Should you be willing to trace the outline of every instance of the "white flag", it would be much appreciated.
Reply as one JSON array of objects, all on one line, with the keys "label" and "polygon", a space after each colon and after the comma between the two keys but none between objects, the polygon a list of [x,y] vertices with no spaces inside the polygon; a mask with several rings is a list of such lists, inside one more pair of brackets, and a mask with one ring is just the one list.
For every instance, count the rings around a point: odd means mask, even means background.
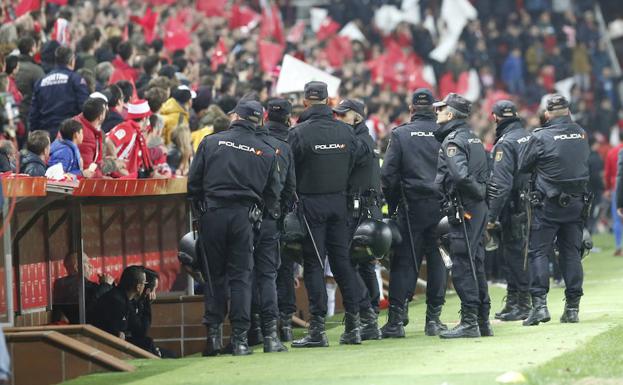
[{"label": "white flag", "polygon": [[445,62],[450,54],[455,50],[460,36],[465,26],[469,21],[477,18],[478,12],[468,0],[444,0],[442,5],[440,23],[444,23],[444,27],[439,29],[441,38],[437,46],[429,55],[429,57],[439,62]]},{"label": "white flag", "polygon": [[276,94],[284,94],[298,92],[303,92],[305,84],[311,81],[321,81],[327,84],[327,88],[329,97],[337,97],[341,81],[340,79],[325,72],[290,55],[285,55],[282,63],[280,72],[276,87]]}]

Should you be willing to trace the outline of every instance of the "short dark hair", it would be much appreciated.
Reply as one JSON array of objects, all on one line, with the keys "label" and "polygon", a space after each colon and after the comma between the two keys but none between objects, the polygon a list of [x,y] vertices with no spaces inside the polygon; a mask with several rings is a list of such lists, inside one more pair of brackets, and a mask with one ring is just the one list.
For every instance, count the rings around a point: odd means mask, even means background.
[{"label": "short dark hair", "polygon": [[69,65],[73,57],[73,52],[70,48],[63,46],[59,46],[55,51],[55,61],[56,65],[62,66],[66,66]]},{"label": "short dark hair", "polygon": [[123,97],[123,93],[121,89],[116,84],[112,84],[107,87],[108,106],[111,108],[116,107],[119,102]]},{"label": "short dark hair", "polygon": [[123,94],[123,99],[125,103],[129,102],[133,94],[134,89],[132,83],[126,80],[122,80],[115,83],[121,90]]},{"label": "short dark hair", "polygon": [[151,75],[153,74],[156,67],[158,66],[159,62],[159,57],[155,55],[150,55],[152,56],[148,56],[143,60],[142,67],[147,75]]},{"label": "short dark hair", "polygon": [[11,55],[5,58],[5,72],[9,75],[13,74],[19,63],[19,59],[16,55]]},{"label": "short dark hair", "polygon": [[30,55],[30,54],[36,43],[34,39],[30,36],[26,36],[21,38],[20,38],[17,45],[21,55]]},{"label": "short dark hair", "polygon": [[117,54],[125,61],[129,60],[133,53],[133,48],[132,44],[128,41],[124,41],[117,46]]},{"label": "short dark hair", "polygon": [[82,124],[78,121],[70,118],[65,120],[61,123],[60,130],[61,137],[66,140],[73,140],[75,134],[83,129]]},{"label": "short dark hair", "polygon": [[50,145],[50,141],[49,132],[41,130],[37,130],[29,133],[28,135],[26,148],[29,151],[37,155],[42,155],[47,147]]},{"label": "short dark hair", "polygon": [[90,98],[85,101],[82,109],[83,115],[87,121],[92,122],[102,115],[105,110],[105,101],[100,98]]},{"label": "short dark hair", "polygon": [[216,117],[213,123],[213,129],[214,133],[216,133],[224,131],[228,129],[230,124],[230,120],[225,116],[219,116],[217,117]]},{"label": "short dark hair", "polygon": [[143,279],[143,275],[145,275],[145,271],[143,266],[133,265],[125,268],[121,275],[118,287],[123,290],[127,291],[132,290],[140,283],[144,282]]},{"label": "short dark hair", "polygon": [[83,52],[87,52],[93,48],[95,44],[95,38],[94,34],[87,34],[80,40],[79,45],[81,51]]},{"label": "short dark hair", "polygon": [[173,59],[173,65],[177,67],[179,73],[180,72],[184,72],[188,64],[188,62],[185,58],[181,57],[176,57],[178,58]]}]

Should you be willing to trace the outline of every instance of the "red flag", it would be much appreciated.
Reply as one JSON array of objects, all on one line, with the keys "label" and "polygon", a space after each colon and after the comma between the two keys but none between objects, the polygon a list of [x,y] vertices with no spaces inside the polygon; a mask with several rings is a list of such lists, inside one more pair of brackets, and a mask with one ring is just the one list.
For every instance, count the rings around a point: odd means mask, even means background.
[{"label": "red flag", "polygon": [[351,59],[353,55],[352,50],[352,46],[349,38],[345,36],[335,36],[329,40],[325,49],[325,55],[330,65],[335,68],[342,66],[345,60]]},{"label": "red flag", "polygon": [[243,27],[252,28],[258,23],[262,16],[256,12],[252,9],[244,5],[240,7],[237,3],[232,6],[229,22],[229,28],[231,30]]},{"label": "red flag", "polygon": [[19,4],[17,5],[15,9],[15,13],[16,17],[19,17],[27,13],[38,10],[41,8],[40,0],[21,0]]},{"label": "red flag", "polygon": [[155,29],[158,19],[159,15],[157,12],[153,12],[152,8],[147,8],[144,17],[140,18],[134,15],[129,17],[131,21],[139,25],[143,28],[144,38],[146,43],[149,44],[154,40],[155,36]]},{"label": "red flag", "polygon": [[291,43],[300,43],[303,38],[305,30],[306,24],[304,20],[300,20],[296,22],[296,23],[290,30],[289,32],[286,40]]},{"label": "red flag", "polygon": [[322,23],[319,28],[316,34],[317,40],[321,41],[331,37],[339,31],[341,26],[331,18],[332,17],[327,16]]},{"label": "red flag", "polygon": [[225,13],[227,2],[227,0],[196,0],[196,9],[201,12],[205,14],[205,16],[210,17],[225,17]]},{"label": "red flag", "polygon": [[261,64],[262,71],[267,72],[267,73],[273,71],[276,66],[277,66],[283,57],[284,47],[283,45],[267,41],[260,41],[259,46],[260,66]]},{"label": "red flag", "polygon": [[270,8],[265,8],[262,12],[262,17],[260,29],[260,38],[266,40],[272,38],[281,44],[285,44],[285,38],[282,18],[281,13],[277,5],[273,4]]},{"label": "red flag", "polygon": [[180,22],[178,18],[174,17],[170,17],[167,21],[165,25],[165,35],[163,41],[165,47],[168,51],[172,52],[178,50],[182,50],[186,48],[191,42],[190,35],[184,26],[184,24]]},{"label": "red flag", "polygon": [[217,43],[211,58],[211,67],[212,71],[216,71],[221,64],[226,64],[227,60],[228,50],[225,44],[223,37],[220,37]]}]

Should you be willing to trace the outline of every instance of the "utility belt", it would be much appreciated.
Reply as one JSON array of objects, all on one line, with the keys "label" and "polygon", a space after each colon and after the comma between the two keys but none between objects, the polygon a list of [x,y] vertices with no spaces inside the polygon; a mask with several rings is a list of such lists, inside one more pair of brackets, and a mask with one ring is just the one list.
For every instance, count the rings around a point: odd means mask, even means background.
[{"label": "utility belt", "polygon": [[205,200],[204,210],[208,210],[212,208],[244,208],[248,209],[248,217],[251,224],[252,224],[255,231],[259,231],[264,216],[262,207],[258,204],[249,200],[240,199],[238,200],[223,199],[217,198],[209,198]]},{"label": "utility belt", "polygon": [[550,197],[537,190],[538,191],[531,191],[529,196],[530,198],[530,202],[533,207],[542,207],[546,200],[549,202],[554,203],[563,208],[568,207],[572,200],[580,198],[584,201],[583,213],[585,211],[590,212],[590,206],[592,205],[593,195],[594,194],[586,192],[584,193],[571,193],[561,192],[560,194]]},{"label": "utility belt", "polygon": [[378,193],[374,190],[369,190],[361,194],[348,194],[348,208],[350,212],[354,218],[359,218],[363,212],[368,211],[373,207],[380,207],[381,202]]}]

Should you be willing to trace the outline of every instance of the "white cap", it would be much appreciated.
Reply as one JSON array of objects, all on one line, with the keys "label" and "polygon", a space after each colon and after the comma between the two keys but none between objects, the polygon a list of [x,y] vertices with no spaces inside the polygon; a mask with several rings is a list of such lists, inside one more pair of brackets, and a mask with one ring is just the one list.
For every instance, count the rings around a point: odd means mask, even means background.
[{"label": "white cap", "polygon": [[89,95],[89,98],[100,99],[104,100],[108,105],[108,101],[109,102],[107,97],[103,94],[99,92],[94,92]]},{"label": "white cap", "polygon": [[188,87],[189,86],[184,85],[180,85],[179,87],[178,85],[178,90],[185,90],[190,91],[191,95],[191,99],[195,99],[197,96],[196,92]]}]

